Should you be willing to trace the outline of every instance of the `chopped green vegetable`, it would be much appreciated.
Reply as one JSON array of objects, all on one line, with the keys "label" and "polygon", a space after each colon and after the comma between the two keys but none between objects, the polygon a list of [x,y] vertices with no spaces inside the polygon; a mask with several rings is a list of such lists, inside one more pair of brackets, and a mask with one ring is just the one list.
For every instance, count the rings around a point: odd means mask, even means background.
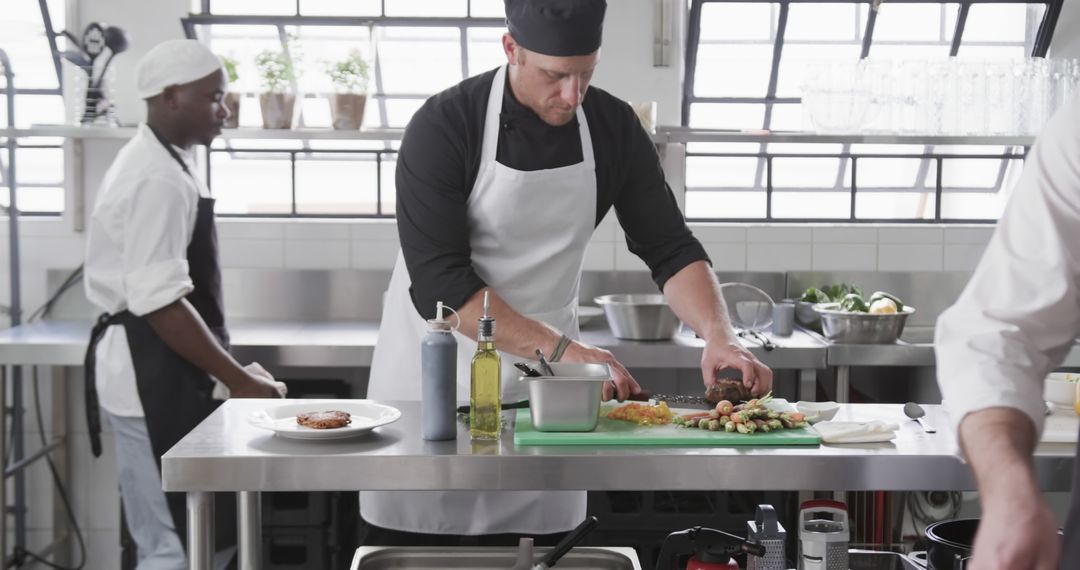
[{"label": "chopped green vegetable", "polygon": [[860,312],[864,313],[868,311],[869,307],[865,300],[857,293],[849,293],[840,301],[840,309],[849,312]]}]

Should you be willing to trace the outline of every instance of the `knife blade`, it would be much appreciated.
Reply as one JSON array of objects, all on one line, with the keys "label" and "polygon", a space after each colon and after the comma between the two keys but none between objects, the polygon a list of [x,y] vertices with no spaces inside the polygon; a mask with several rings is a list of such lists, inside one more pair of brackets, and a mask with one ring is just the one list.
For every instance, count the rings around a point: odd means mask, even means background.
[{"label": "knife blade", "polygon": [[654,394],[646,390],[642,390],[642,392],[632,395],[629,400],[638,401],[665,401],[671,406],[683,406],[708,408],[712,408],[716,405],[702,396],[698,396],[675,394]]}]

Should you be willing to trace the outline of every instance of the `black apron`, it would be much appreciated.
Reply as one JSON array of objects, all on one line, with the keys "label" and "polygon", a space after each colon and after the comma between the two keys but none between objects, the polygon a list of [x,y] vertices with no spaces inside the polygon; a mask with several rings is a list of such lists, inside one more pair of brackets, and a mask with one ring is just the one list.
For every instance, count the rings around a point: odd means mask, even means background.
[{"label": "black apron", "polygon": [[[138,391],[154,456],[160,473],[162,455],[206,418],[221,402],[212,398],[214,382],[209,375],[175,353],[157,334],[146,319],[124,310],[114,315],[102,314],[93,328],[84,361],[85,369],[86,412],[92,451],[96,458],[101,453],[99,405],[95,379],[96,347],[108,327],[117,324],[124,326],[132,358]],[[222,288],[214,213],[214,198],[199,197],[196,223],[186,253],[194,289],[186,297],[224,349],[229,349],[229,340],[224,321]],[[217,492],[215,503],[215,548],[219,550],[235,544],[235,499],[231,494]],[[185,547],[187,538],[186,497],[184,493],[165,493],[176,531]],[[187,175],[191,176],[187,166],[168,142],[150,129]]]}]

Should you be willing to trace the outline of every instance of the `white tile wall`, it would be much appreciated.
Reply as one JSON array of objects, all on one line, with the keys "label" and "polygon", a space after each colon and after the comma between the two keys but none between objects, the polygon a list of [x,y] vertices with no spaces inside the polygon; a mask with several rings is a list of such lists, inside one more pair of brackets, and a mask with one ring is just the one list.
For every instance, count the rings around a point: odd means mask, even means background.
[{"label": "white tile wall", "polygon": [[877,269],[877,246],[872,243],[819,243],[815,241],[813,248],[812,266],[815,271],[823,271],[867,270],[872,271]]},{"label": "white tile wall", "polygon": [[878,236],[879,243],[886,244],[939,244],[943,243],[943,229],[935,227],[905,227],[901,228],[893,227],[883,227],[878,230]]},{"label": "white tile wall", "polygon": [[218,219],[217,224],[217,229],[220,240],[243,239],[252,239],[281,240],[285,238],[284,228],[285,224],[266,220],[226,219]]},{"label": "white tile wall", "polygon": [[945,244],[985,244],[989,242],[994,230],[992,227],[979,227],[975,228],[963,227],[946,228],[944,234]]},{"label": "white tile wall", "polygon": [[346,239],[340,240],[293,240],[285,242],[285,267],[289,269],[345,269],[351,265],[350,242]]},{"label": "white tile wall", "polygon": [[747,241],[752,244],[769,243],[809,243],[812,239],[812,228],[803,226],[753,226],[748,229]]},{"label": "white tile wall", "polygon": [[944,271],[973,271],[984,253],[986,248],[986,244],[946,244],[944,247]]},{"label": "white tile wall", "polygon": [[879,244],[878,259],[878,271],[887,272],[916,271],[943,271],[943,246],[935,244],[884,244]]},{"label": "white tile wall", "polygon": [[302,221],[302,222],[285,223],[285,239],[290,240],[346,240],[350,238],[351,226],[356,222],[344,221]]},{"label": "white tile wall", "polygon": [[695,224],[691,228],[696,238],[703,242],[735,242],[746,243],[748,230],[744,227],[734,226],[723,226],[715,224]]},{"label": "white tile wall", "polygon": [[586,248],[583,264],[583,269],[590,271],[611,271],[615,269],[616,244],[609,242],[603,242],[594,240]]},{"label": "white tile wall", "polygon": [[719,271],[745,271],[747,268],[747,247],[745,242],[739,243],[726,243],[704,242],[703,245],[712,263],[714,270]]},{"label": "white tile wall", "polygon": [[383,240],[353,239],[351,243],[351,267],[355,269],[363,269],[376,270],[393,268],[400,249],[400,243],[396,240]]},{"label": "white tile wall", "polygon": [[756,271],[812,270],[812,250],[809,241],[809,229],[806,232],[808,240],[801,243],[756,243],[753,237],[755,232],[751,229],[747,252],[747,270]]},{"label": "white tile wall", "polygon": [[814,227],[812,231],[813,240],[815,244],[824,243],[857,244],[877,243],[878,239],[878,232],[877,228],[871,227],[854,227],[830,226],[828,227]]},{"label": "white tile wall", "polygon": [[615,270],[620,271],[649,271],[648,266],[637,256],[629,251],[624,244],[615,250]]},{"label": "white tile wall", "polygon": [[233,239],[220,239],[220,247],[221,263],[223,267],[234,268],[285,268],[285,243],[280,239]]}]

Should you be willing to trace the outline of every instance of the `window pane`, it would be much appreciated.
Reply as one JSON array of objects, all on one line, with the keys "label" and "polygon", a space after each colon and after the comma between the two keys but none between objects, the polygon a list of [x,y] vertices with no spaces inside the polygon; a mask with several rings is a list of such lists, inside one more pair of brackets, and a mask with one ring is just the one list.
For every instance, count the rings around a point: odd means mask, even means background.
[{"label": "window pane", "polygon": [[841,159],[835,158],[773,158],[772,184],[774,189],[815,188],[841,189],[850,188],[850,177],[845,160],[842,167]]},{"label": "window pane", "polygon": [[395,176],[396,166],[396,154],[383,154],[381,174],[382,214],[387,215],[394,215],[396,212],[396,180]]},{"label": "window pane", "polygon": [[[15,96],[15,124],[17,128],[28,128],[34,125],[56,125],[65,123],[65,114],[63,98],[59,95],[23,95]],[[0,125],[6,128],[7,124],[7,104],[5,96],[0,95]]]},{"label": "window pane", "polygon": [[[726,157],[686,157],[686,188],[732,188],[751,189],[758,187],[755,182],[759,168],[759,159],[755,157],[740,158]],[[761,172],[765,172],[763,164]]]},{"label": "window pane", "polygon": [[778,12],[777,5],[760,3],[709,3],[702,6],[701,19],[701,41],[705,42],[719,40],[771,40]]},{"label": "window pane", "polygon": [[1007,199],[1000,193],[944,193],[942,197],[942,218],[949,219],[956,219],[979,220],[998,219],[1003,212]]},{"label": "window pane", "polygon": [[505,18],[505,7],[504,0],[471,0],[471,16],[476,17],[488,17]]},{"label": "window pane", "polygon": [[44,26],[39,5],[36,0],[8,0],[4,2],[4,15],[0,19],[0,49],[4,49],[11,60],[12,70],[15,74],[15,86],[22,88],[57,88],[58,84],[56,72],[47,39],[44,32]]},{"label": "window pane", "polygon": [[789,8],[785,34],[785,48],[788,40],[808,40],[857,41],[861,34],[856,4],[832,4],[792,3]]},{"label": "window pane", "polygon": [[256,154],[215,152],[210,154],[210,163],[212,171],[211,183],[217,203],[216,210],[221,213],[244,214],[279,214],[290,213],[292,196],[290,163],[287,154],[260,153]]},{"label": "window pane", "polygon": [[962,38],[962,42],[983,41],[1000,43],[1013,42],[1023,43],[1034,37],[1045,11],[1045,4],[974,4],[970,8]]},{"label": "window pane", "polygon": [[932,219],[934,215],[934,193],[864,192],[859,191],[856,195],[856,217],[870,219]]},{"label": "window pane", "polygon": [[467,29],[468,45],[468,75],[473,76],[485,72],[506,63],[506,59],[501,46],[501,37],[506,32],[506,28],[486,28],[475,27]]},{"label": "window pane", "polygon": [[256,2],[249,0],[211,0],[210,5],[211,12],[217,14],[269,15],[291,15],[296,13],[296,0],[260,0]]},{"label": "window pane", "polygon": [[876,20],[873,38],[874,42],[885,41],[914,42],[945,41],[951,37],[951,30],[946,37],[945,14],[948,10],[954,13],[958,10],[958,4],[909,4],[887,3],[881,7]]},{"label": "window pane", "polygon": [[936,179],[936,161],[913,158],[866,158],[857,160],[856,181],[859,190],[876,189],[900,190],[920,188],[924,184],[932,184]]},{"label": "window pane", "polygon": [[697,128],[726,129],[758,129],[762,128],[764,116],[764,104],[727,104],[693,103],[690,109],[690,126]]},{"label": "window pane", "polygon": [[306,127],[329,128],[332,124],[331,111],[330,109],[329,94],[325,95],[321,94],[313,97],[306,97],[302,99],[303,125]]},{"label": "window pane", "polygon": [[943,161],[942,174],[942,183],[943,189],[954,190],[998,190],[1004,181],[1009,167],[1009,162],[1015,162],[1019,166],[1023,161],[1006,161],[990,159],[948,159]]},{"label": "window pane", "polygon": [[304,214],[376,214],[377,190],[378,183],[375,156],[371,154],[314,154],[310,156],[299,157],[296,166],[296,190],[297,212]]},{"label": "window pane", "polygon": [[822,69],[829,64],[841,64],[845,67],[850,65],[853,73],[861,52],[861,46],[857,44],[841,45],[789,45],[785,44],[780,63],[777,87],[777,97],[796,97],[801,96],[804,83],[811,78],[807,74],[815,69]]},{"label": "window pane", "polygon": [[297,30],[299,51],[302,55],[299,80],[301,93],[327,93],[334,92],[335,88],[327,71],[328,66],[345,59],[354,52],[358,52],[368,65],[368,88],[374,87],[374,70],[369,32],[366,27],[342,27],[306,26]]},{"label": "window pane", "polygon": [[991,60],[1016,59],[1022,59],[1029,55],[1029,50],[1022,45],[1008,46],[972,45],[963,45],[958,53],[966,58],[986,59]]},{"label": "window pane", "polygon": [[433,94],[451,86],[462,80],[460,33],[457,28],[381,28],[377,33],[379,40],[378,48],[382,77],[382,89],[384,93]]},{"label": "window pane", "polygon": [[421,107],[425,100],[419,99],[386,99],[386,104],[388,123],[387,128],[404,128],[417,110]]},{"label": "window pane", "polygon": [[[263,83],[259,72],[255,65],[256,56],[264,50],[281,51],[281,44],[276,28],[269,26],[242,26],[220,25],[200,28],[199,37],[205,38],[211,50],[220,55],[229,57],[237,62],[237,81],[230,85],[230,90],[242,93],[257,93],[263,91]],[[240,117],[243,119],[243,110]]]},{"label": "window pane", "polygon": [[[774,104],[772,108],[771,120],[767,128],[774,131],[807,131],[812,130],[812,126],[804,116],[803,107],[801,104]],[[809,146],[819,147],[824,146],[815,144]],[[819,150],[814,150],[810,152],[823,152]]]},{"label": "window pane", "polygon": [[[61,213],[64,208],[64,189],[60,187],[20,187],[16,189],[19,212],[28,213]],[[6,207],[10,204],[8,187],[0,186],[0,206]]]},{"label": "window pane", "polygon": [[875,41],[871,48],[870,55],[876,59],[904,60],[921,59],[942,59],[947,58],[950,52],[950,45],[944,42],[935,44],[880,44]]},{"label": "window pane", "polygon": [[686,205],[688,216],[692,219],[723,218],[744,218],[763,219],[766,214],[766,196],[764,191],[754,192],[722,192],[688,191],[686,195]]},{"label": "window pane", "polygon": [[350,16],[381,16],[381,0],[300,0],[300,11],[302,15]]},{"label": "window pane", "polygon": [[[17,170],[16,175],[18,184],[40,184],[62,186],[64,181],[64,150],[59,148],[16,148]],[[0,160],[6,170],[7,164],[7,148],[2,149],[3,156]]]},{"label": "window pane", "polygon": [[820,219],[844,219],[850,216],[850,193],[842,191],[818,192],[792,192],[774,191],[772,196],[773,200],[772,215],[775,218]]},{"label": "window pane", "polygon": [[735,96],[766,97],[773,54],[773,45],[733,44],[704,44],[699,46],[694,85],[694,95],[701,97],[718,96]]},{"label": "window pane", "polygon": [[420,16],[424,17],[457,16],[462,17],[466,16],[466,0],[385,0],[387,16]]}]

